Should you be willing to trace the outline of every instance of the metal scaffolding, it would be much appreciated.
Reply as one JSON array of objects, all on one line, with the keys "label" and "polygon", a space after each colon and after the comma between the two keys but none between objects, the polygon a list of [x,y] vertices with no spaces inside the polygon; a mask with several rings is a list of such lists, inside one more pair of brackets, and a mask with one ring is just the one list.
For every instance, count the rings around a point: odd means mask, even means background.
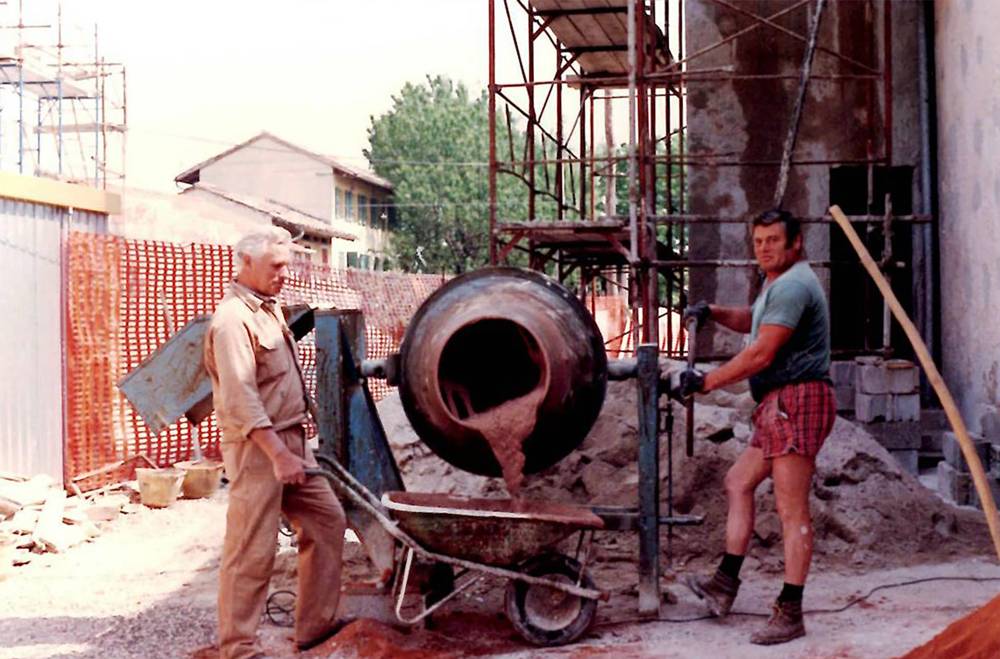
[{"label": "metal scaffolding", "polygon": [[[869,61],[863,61],[816,42],[825,0],[791,1],[767,16],[728,0],[700,0],[738,15],[747,24],[714,42],[689,53],[684,45],[686,0],[489,0],[490,257],[493,264],[504,262],[514,251],[526,252],[529,265],[576,285],[584,299],[598,289],[627,291],[632,322],[632,346],[651,342],[672,357],[683,357],[686,341],[676,323],[666,322],[660,337],[660,320],[685,305],[692,268],[755,267],[751,261],[689,259],[689,238],[700,224],[746,223],[747,217],[689,213],[688,179],[694,168],[772,168],[776,171],[775,200],[781,203],[790,167],[813,165],[858,165],[872,168],[892,164],[891,1],[865,0],[865,31],[854,38],[868,40]],[[690,152],[687,142],[688,85],[785,80],[799,83],[797,101],[788,120],[788,136],[781,159],[741,159],[737,153]],[[794,144],[809,85],[860,85],[867,100],[868,134],[864,158],[794,158]],[[736,72],[732,67],[698,66],[709,54],[742,40],[766,38],[804,44],[806,55],[799,73]],[[522,182],[527,196],[527,218],[503,217],[497,203],[498,178],[506,175]],[[854,222],[888,226],[895,222],[929,222],[929,215],[873,213],[876,200],[869,199],[867,214],[852,216]],[[498,81],[497,64],[515,60],[521,79]],[[782,23],[795,12],[808,17],[806,33],[795,32]],[[627,117],[627,149],[616,148],[612,131]],[[616,201],[616,188],[627,182],[627,210]],[[813,72],[813,58],[825,58],[827,71]],[[822,215],[805,221],[829,223],[831,218]],[[543,58],[546,74],[537,73]]]},{"label": "metal scaffolding", "polygon": [[0,52],[0,169],[106,188],[124,188],[127,120],[126,97],[126,71],[123,63],[107,61],[100,49],[99,32],[96,24],[91,34],[75,28],[64,22],[61,1],[56,6],[54,19],[27,17],[23,1],[0,5],[2,48]]}]

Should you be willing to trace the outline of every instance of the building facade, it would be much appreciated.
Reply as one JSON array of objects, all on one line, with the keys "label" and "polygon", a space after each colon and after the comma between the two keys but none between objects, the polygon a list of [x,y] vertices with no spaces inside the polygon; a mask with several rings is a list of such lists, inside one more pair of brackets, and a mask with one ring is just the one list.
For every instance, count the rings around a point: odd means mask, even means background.
[{"label": "building facade", "polygon": [[[301,244],[311,249],[311,261],[332,267],[353,267],[377,270],[385,268],[390,226],[394,214],[391,183],[371,173],[301,147],[264,132],[180,173],[174,181],[190,186],[181,193],[211,195],[231,201],[235,198],[258,209],[272,209],[276,215],[286,215],[296,218],[302,226]],[[325,225],[331,235],[325,237],[315,223]]]}]

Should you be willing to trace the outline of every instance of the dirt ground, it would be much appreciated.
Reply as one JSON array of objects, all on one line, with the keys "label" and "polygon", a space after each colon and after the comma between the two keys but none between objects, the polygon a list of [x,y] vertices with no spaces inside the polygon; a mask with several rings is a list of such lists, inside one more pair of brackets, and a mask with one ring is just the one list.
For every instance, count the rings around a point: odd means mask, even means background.
[{"label": "dirt ground", "polygon": [[[884,590],[844,612],[809,615],[807,637],[775,650],[748,645],[747,637],[763,619],[739,614],[723,622],[712,620],[681,622],[637,620],[635,609],[633,543],[621,536],[602,544],[593,575],[598,584],[613,591],[611,601],[598,607],[596,626],[574,646],[543,651],[524,646],[501,613],[499,584],[493,583],[461,597],[436,618],[435,630],[399,631],[368,621],[355,622],[314,656],[536,656],[695,657],[824,657],[851,658],[894,657],[928,640],[953,620],[986,603],[1000,591],[1000,566],[988,556],[959,556],[947,561],[871,570],[840,568],[815,571],[806,592],[806,609],[837,609],[855,597],[883,584],[940,576],[996,578],[993,582],[941,581]],[[170,508],[123,515],[93,541],[60,555],[41,555],[0,582],[0,658],[73,657],[185,657],[214,642],[216,577],[224,523],[225,491],[208,500],[180,501]],[[780,586],[780,576],[759,567],[744,571],[746,584],[735,606],[741,612],[764,614]],[[676,620],[699,617],[702,613],[692,595],[670,584],[675,573],[668,571],[663,582],[680,601],[663,607],[662,617]],[[269,656],[293,656],[289,630],[266,623],[260,629]],[[294,548],[282,548],[273,588],[291,584]],[[350,546],[354,565],[361,559],[358,545]]]}]

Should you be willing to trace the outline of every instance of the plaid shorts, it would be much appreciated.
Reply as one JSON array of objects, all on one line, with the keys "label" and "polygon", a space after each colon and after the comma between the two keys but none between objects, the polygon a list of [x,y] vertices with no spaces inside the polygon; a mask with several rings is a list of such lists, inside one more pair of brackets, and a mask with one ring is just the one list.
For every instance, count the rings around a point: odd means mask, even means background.
[{"label": "plaid shorts", "polygon": [[832,387],[826,381],[808,381],[784,385],[766,394],[752,414],[753,433],[750,445],[761,449],[767,459],[789,454],[798,454],[810,457],[815,457],[832,429],[836,413],[835,399]]}]

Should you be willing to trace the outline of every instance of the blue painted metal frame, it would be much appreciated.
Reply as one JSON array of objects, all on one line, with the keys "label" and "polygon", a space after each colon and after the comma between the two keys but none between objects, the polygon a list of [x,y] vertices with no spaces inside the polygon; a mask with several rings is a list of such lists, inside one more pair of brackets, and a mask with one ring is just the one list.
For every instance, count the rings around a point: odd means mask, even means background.
[{"label": "blue painted metal frame", "polygon": [[660,601],[659,528],[660,524],[659,507],[659,378],[658,346],[654,344],[644,344],[637,347],[638,377],[638,415],[639,437],[638,460],[639,482],[638,492],[639,516],[639,563],[638,606],[640,613],[652,615],[659,613]]},{"label": "blue painted metal frame", "polygon": [[316,388],[317,408],[316,419],[321,439],[319,455],[337,460],[341,464],[377,497],[388,491],[404,490],[402,480],[372,398],[360,369],[365,352],[364,316],[358,310],[325,310],[315,312],[315,334],[317,383]]}]

